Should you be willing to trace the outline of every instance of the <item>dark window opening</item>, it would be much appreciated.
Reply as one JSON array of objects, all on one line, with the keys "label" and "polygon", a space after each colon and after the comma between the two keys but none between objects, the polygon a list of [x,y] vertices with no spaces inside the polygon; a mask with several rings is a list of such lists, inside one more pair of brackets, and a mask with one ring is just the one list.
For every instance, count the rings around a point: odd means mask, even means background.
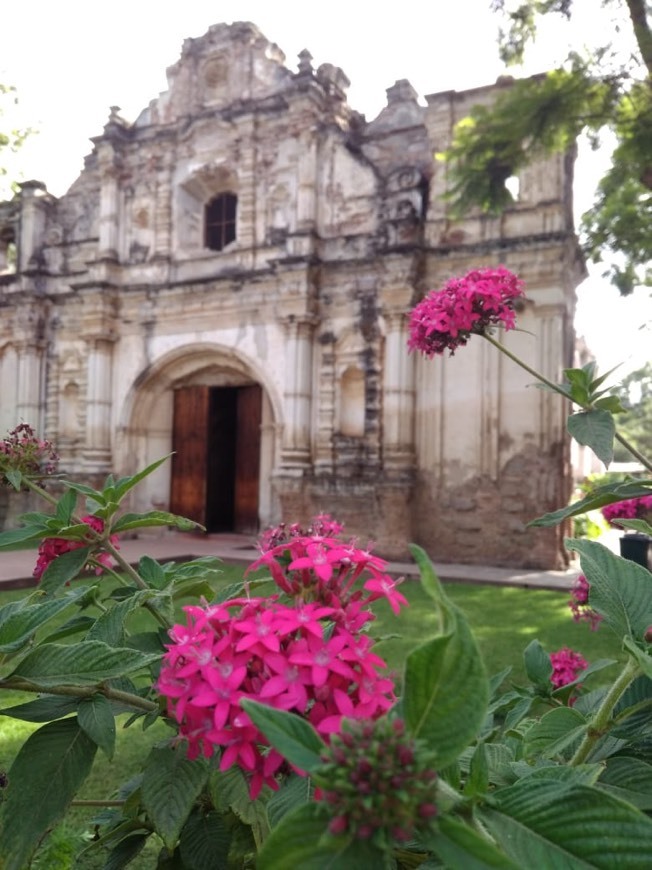
[{"label": "dark window opening", "polygon": [[205,207],[205,236],[204,243],[206,248],[217,251],[221,251],[236,238],[236,224],[237,196],[231,193],[223,193],[211,200]]}]

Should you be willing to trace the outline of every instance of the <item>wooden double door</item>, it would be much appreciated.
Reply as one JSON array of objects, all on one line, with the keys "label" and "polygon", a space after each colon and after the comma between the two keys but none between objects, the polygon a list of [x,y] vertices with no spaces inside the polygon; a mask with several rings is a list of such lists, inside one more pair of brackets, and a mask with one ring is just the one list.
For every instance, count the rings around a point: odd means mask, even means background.
[{"label": "wooden double door", "polygon": [[256,533],[258,526],[262,392],[259,385],[232,387],[213,387],[201,385],[184,387],[174,391],[173,448],[170,508],[173,513],[190,518],[204,525],[208,532]]}]

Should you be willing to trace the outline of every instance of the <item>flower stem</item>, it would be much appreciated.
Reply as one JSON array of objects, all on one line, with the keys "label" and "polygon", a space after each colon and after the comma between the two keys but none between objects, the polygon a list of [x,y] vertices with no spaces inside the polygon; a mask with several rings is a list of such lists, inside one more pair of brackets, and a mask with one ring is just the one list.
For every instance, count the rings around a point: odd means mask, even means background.
[{"label": "flower stem", "polygon": [[58,502],[57,498],[38,485],[31,481],[28,477],[24,477],[21,482],[25,484],[30,490],[54,506],[57,506]]},{"label": "flower stem", "polygon": [[98,686],[78,686],[72,685],[50,686],[43,687],[28,681],[12,679],[8,681],[0,680],[0,689],[7,689],[13,691],[24,691],[34,693],[66,696],[83,698],[92,696],[96,694],[102,694],[110,700],[118,701],[135,708],[148,712],[153,712],[159,709],[158,704],[141,697],[132,693],[114,689],[104,685]]},{"label": "flower stem", "polygon": [[[556,384],[534,369],[517,356],[510,351],[502,344],[487,333],[482,333],[482,336],[502,353],[530,374],[536,379],[564,398],[579,406],[584,410],[588,411],[593,410],[592,405],[579,402],[568,395],[561,386]],[[614,438],[631,453],[647,470],[652,471],[652,462],[648,459],[623,436],[616,431]]]},{"label": "flower stem", "polygon": [[[151,587],[146,583],[129,563],[124,559],[119,550],[114,547],[108,539],[104,539],[102,543],[103,548],[118,564],[124,572],[135,584],[139,589],[150,591]],[[151,601],[144,601],[143,605],[157,620],[165,629],[171,628],[172,624],[158,609]]]},{"label": "flower stem", "polygon": [[607,693],[589,725],[586,735],[570,761],[570,766],[577,766],[585,761],[597,742],[606,733],[613,710],[617,702],[631,683],[641,672],[640,665],[631,657],[627,662],[621,674],[613,684]]},{"label": "flower stem", "polygon": [[80,799],[78,800],[74,800],[70,802],[69,806],[76,807],[106,807],[111,808],[124,806],[126,801],[122,800],[112,800],[90,799],[84,800]]}]

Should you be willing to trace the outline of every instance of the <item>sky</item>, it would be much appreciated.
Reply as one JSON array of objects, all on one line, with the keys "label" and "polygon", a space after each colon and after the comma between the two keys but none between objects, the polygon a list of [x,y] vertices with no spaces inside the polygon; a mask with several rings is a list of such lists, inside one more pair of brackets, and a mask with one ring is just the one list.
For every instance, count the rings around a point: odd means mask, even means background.
[{"label": "sky", "polygon": [[[122,116],[131,122],[166,86],[165,70],[178,59],[184,38],[201,36],[213,23],[251,20],[284,51],[288,68],[296,69],[298,52],[309,49],[315,68],[326,61],[342,68],[351,81],[348,102],[370,120],[386,105],[385,89],[406,77],[421,96],[448,89],[461,90],[493,82],[504,71],[496,47],[498,23],[487,0],[407,0],[392,5],[364,0],[330,0],[320,4],[303,0],[186,0],[113,0],[103,5],[81,0],[20,0],[4,12],[0,38],[0,81],[16,87],[20,103],[2,123],[37,129],[8,165],[13,177],[43,180],[52,194],[62,195],[79,174],[92,137],[101,133],[112,105],[120,107]],[[652,321],[652,302],[644,291],[625,301],[599,277],[599,268],[578,292],[577,330],[585,335],[603,370],[628,356],[627,370],[647,359],[652,335],[637,329],[643,321]],[[600,10],[597,0],[575,0],[576,16],[571,25],[557,18],[546,24],[524,67],[509,72],[518,76],[540,72],[563,61],[571,44],[576,49],[596,34],[613,33],[618,24]],[[576,168],[576,198],[579,212],[590,204],[590,196],[606,158],[582,152]]]}]

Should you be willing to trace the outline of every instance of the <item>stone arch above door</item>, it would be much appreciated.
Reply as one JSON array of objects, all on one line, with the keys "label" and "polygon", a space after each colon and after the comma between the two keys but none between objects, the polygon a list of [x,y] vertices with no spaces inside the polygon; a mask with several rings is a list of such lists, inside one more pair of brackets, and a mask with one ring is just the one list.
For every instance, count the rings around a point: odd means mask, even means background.
[{"label": "stone arch above door", "polygon": [[[174,391],[206,388],[210,391],[239,389],[258,384],[261,390],[260,457],[258,496],[258,517],[262,527],[278,520],[278,510],[274,502],[271,484],[274,469],[278,467],[279,440],[278,434],[281,417],[281,408],[276,388],[256,362],[229,348],[211,344],[183,345],[161,357],[136,378],[126,398],[116,446],[117,461],[121,472],[132,473],[171,453],[173,445]],[[156,509],[170,510],[170,490],[172,478],[172,461],[163,464],[134,491],[133,509],[141,511]]]}]

